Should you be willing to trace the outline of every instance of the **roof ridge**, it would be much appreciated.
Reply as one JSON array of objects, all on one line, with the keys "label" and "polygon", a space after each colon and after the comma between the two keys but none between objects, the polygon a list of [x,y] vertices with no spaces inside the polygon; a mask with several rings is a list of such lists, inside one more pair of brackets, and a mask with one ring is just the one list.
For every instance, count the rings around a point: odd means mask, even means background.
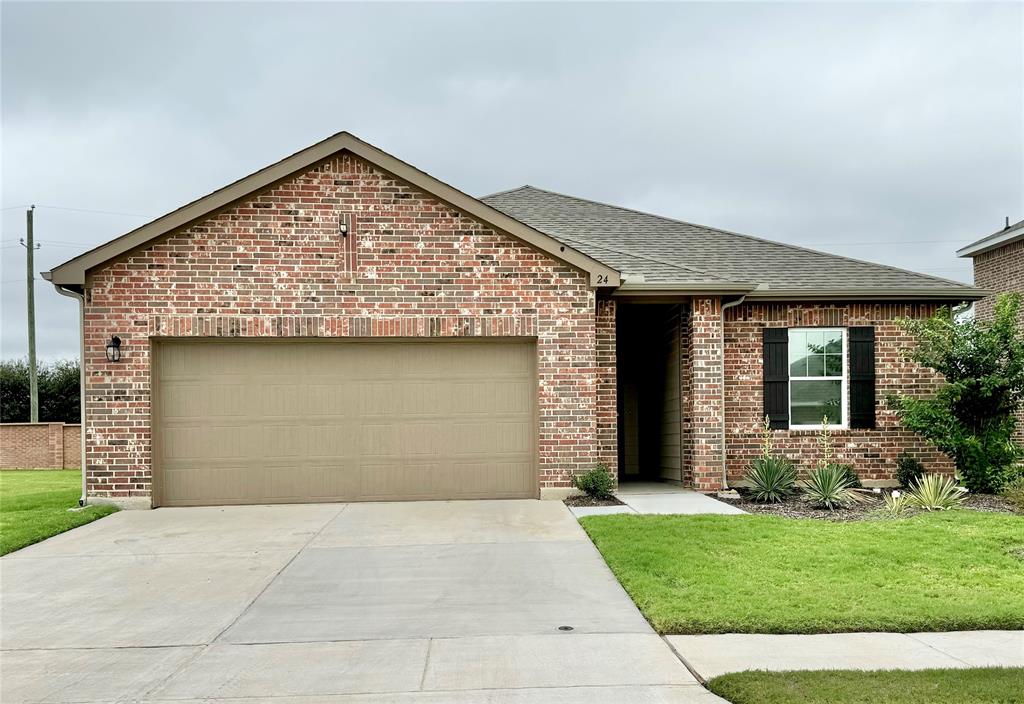
[{"label": "roof ridge", "polygon": [[678,224],[689,226],[755,241],[779,246],[798,251],[825,256],[865,265],[878,267],[893,271],[947,284],[970,287],[970,284],[897,267],[889,265],[821,251],[806,247],[708,226],[609,203],[583,198],[532,186],[525,185],[514,190],[522,190],[528,188],[544,193],[577,201],[598,205]]},{"label": "roof ridge", "polygon": [[489,194],[477,197],[480,200],[507,194],[528,189],[539,190],[543,189],[538,189],[528,184],[524,184],[524,185],[499,191]]}]

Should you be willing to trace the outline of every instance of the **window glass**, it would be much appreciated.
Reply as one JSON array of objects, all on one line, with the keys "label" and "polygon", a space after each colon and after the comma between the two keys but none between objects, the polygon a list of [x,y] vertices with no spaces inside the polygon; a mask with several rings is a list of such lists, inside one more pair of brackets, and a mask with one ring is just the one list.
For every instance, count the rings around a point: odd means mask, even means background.
[{"label": "window glass", "polygon": [[803,331],[793,330],[789,330],[789,350],[790,376],[807,376],[806,334]]},{"label": "window glass", "polygon": [[792,381],[790,390],[791,420],[791,425],[820,425],[824,416],[828,416],[830,424],[839,424],[843,421],[841,416],[842,394],[842,380],[812,380],[810,381]]},{"label": "window glass", "polygon": [[790,329],[789,335],[790,395],[790,424],[796,426],[816,426],[821,424],[823,417],[827,416],[831,425],[841,425],[845,422],[844,413],[843,385],[845,370],[843,347],[843,330],[819,329]]}]

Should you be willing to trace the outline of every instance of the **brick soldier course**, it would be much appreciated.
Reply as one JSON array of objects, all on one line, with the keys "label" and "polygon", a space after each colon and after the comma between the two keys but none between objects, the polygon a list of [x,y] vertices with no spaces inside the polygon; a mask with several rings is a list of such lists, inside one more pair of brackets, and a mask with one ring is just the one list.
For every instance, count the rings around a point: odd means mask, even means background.
[{"label": "brick soldier course", "polygon": [[[898,351],[907,342],[894,323],[898,317],[929,315],[939,304],[979,298],[980,292],[961,284],[769,243],[776,263],[757,256],[757,265],[809,267],[819,260],[834,266],[821,281],[835,280],[846,300],[822,301],[841,294],[811,276],[803,290],[785,292],[769,282],[767,290],[787,300],[768,301],[758,270],[742,276],[725,260],[714,268],[622,230],[620,246],[564,230],[585,222],[600,204],[569,206],[557,211],[533,206],[541,191],[512,191],[477,201],[344,132],[47,273],[54,285],[84,297],[87,499],[149,506],[153,488],[152,349],[159,341],[186,338],[528,338],[536,343],[536,440],[539,495],[565,496],[573,476],[602,462],[617,475],[620,441],[617,320],[642,301],[679,304],[681,483],[706,491],[723,487],[723,471],[735,482],[757,447],[761,410],[761,331],[764,327],[873,325],[877,331],[877,428],[836,432],[836,453],[870,480],[891,479],[895,455],[909,448],[936,469],[948,466],[884,410],[884,396],[896,390],[924,390],[935,380],[901,359]],[[777,430],[777,446],[809,465],[815,442],[813,432]],[[113,334],[122,338],[122,361],[107,362],[105,346]],[[740,236],[699,229],[713,250],[716,237]],[[618,225],[613,218],[594,231],[614,234]]]}]

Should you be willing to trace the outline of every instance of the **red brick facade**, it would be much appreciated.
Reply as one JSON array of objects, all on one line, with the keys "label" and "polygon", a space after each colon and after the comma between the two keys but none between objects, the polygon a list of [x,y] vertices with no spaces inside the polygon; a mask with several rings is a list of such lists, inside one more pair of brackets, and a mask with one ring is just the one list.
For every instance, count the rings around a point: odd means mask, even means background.
[{"label": "red brick facade", "polygon": [[[360,337],[522,337],[536,339],[539,484],[542,494],[569,489],[573,475],[604,461],[614,475],[618,470],[617,309],[617,299],[595,293],[587,274],[490,227],[349,153],[335,156],[89,272],[85,288],[87,484],[90,498],[146,503],[151,497],[151,349],[156,340],[178,337],[337,338]],[[673,301],[679,308],[679,451],[682,483],[705,491],[721,488],[724,474],[736,482],[758,450],[762,411],[762,327],[872,325],[876,330],[878,429],[835,432],[838,459],[852,463],[865,480],[891,479],[897,454],[909,448],[932,470],[949,471],[950,462],[902,428],[884,401],[889,392],[927,390],[936,379],[902,359],[900,350],[910,343],[894,322],[900,317],[930,315],[933,305],[877,304],[818,305],[745,304],[723,310],[722,297],[711,295]],[[818,456],[814,431],[776,431],[776,446],[806,469]],[[113,334],[122,338],[122,361],[106,362],[104,346]]]},{"label": "red brick facade", "polygon": [[689,317],[689,334],[686,344],[687,352],[682,377],[691,379],[682,396],[683,416],[690,418],[687,430],[684,434],[689,443],[689,450],[684,456],[685,475],[692,475],[693,487],[702,490],[721,489],[723,472],[722,457],[722,424],[723,402],[729,403],[728,397],[723,398],[722,375],[722,302],[720,297],[692,299]]},{"label": "red brick facade", "polygon": [[11,423],[0,425],[0,469],[54,469],[77,468],[81,466],[80,426],[76,424],[52,423]]},{"label": "red brick facade", "polygon": [[[729,482],[741,481],[749,462],[760,453],[760,430],[763,419],[763,360],[762,331],[764,327],[871,326],[875,327],[876,428],[869,430],[837,430],[832,432],[837,460],[851,464],[862,479],[875,481],[893,479],[896,457],[906,449],[921,460],[929,471],[953,472],[952,462],[917,435],[903,428],[894,412],[888,408],[886,397],[894,392],[927,393],[938,381],[934,374],[906,360],[902,352],[913,342],[895,323],[900,318],[917,318],[931,316],[936,308],[933,304],[858,303],[845,305],[779,304],[744,304],[725,311],[726,361],[726,440]],[[802,470],[813,468],[818,458],[818,432],[813,430],[774,430],[773,435],[777,451],[795,461]]]},{"label": "red brick facade", "polygon": [[[1013,292],[1024,293],[1024,240],[1019,240],[973,257],[974,282],[977,287],[997,292]],[[975,305],[976,314],[980,320],[990,320],[994,313],[995,294],[979,301]],[[1024,444],[1024,407],[1018,411],[1018,429],[1015,437],[1018,443]],[[1024,329],[1024,306],[1018,314],[1018,324]]]},{"label": "red brick facade", "polygon": [[[540,487],[569,487],[572,475],[602,461],[615,468],[614,423],[598,411],[598,396],[614,410],[614,385],[609,383],[609,370],[614,368],[614,303],[606,302],[595,316],[595,295],[586,275],[476,221],[351,155],[338,156],[213,216],[90,273],[85,311],[88,491],[91,497],[149,499],[152,479],[150,412],[150,339],[171,336],[335,337],[517,336],[537,338]],[[112,334],[122,337],[122,362],[108,363],[104,346]],[[339,235],[339,212],[348,218],[351,233],[345,239]]]},{"label": "red brick facade", "polygon": [[[973,260],[975,286],[980,288],[997,292],[1015,292],[1024,293],[1024,240],[1020,240],[975,256]],[[975,303],[976,313],[980,319],[991,319],[996,296],[990,296]],[[1024,308],[1019,315],[1019,323],[1024,327]]]},{"label": "red brick facade", "polygon": [[609,298],[602,298],[597,301],[596,333],[597,394],[596,401],[596,417],[598,456],[606,463],[611,474],[616,477],[618,473],[618,419],[617,408],[618,400],[616,353],[616,300]]}]

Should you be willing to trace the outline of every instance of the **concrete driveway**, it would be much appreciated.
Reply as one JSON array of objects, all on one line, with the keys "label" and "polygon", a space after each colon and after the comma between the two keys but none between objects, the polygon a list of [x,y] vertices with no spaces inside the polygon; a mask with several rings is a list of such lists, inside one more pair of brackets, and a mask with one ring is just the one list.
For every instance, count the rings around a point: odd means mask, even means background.
[{"label": "concrete driveway", "polygon": [[0,669],[2,702],[288,702],[292,704],[379,702],[606,703],[635,702],[681,703],[721,701],[703,689],[640,615],[567,509],[559,502],[519,501],[176,508],[120,513],[0,559]]}]

